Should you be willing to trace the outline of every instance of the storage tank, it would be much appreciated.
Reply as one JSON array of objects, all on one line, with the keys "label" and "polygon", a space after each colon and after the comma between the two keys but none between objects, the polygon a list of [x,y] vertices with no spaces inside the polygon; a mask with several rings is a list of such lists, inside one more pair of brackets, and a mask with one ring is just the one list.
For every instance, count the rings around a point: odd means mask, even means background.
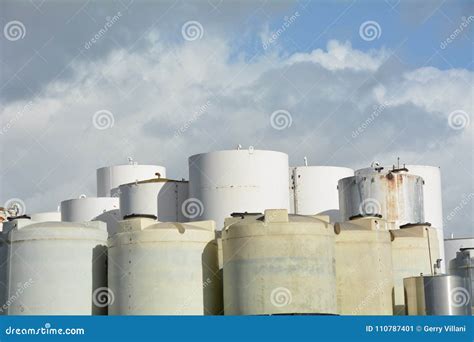
[{"label": "storage tank", "polygon": [[433,315],[437,316],[446,315],[471,315],[471,300],[467,278],[451,275],[437,275],[433,276],[422,276],[406,278],[404,282],[406,298],[407,315]]},{"label": "storage tank", "polygon": [[335,224],[336,236],[336,260],[337,294],[339,313],[343,315],[393,315],[392,302],[393,274],[392,265],[391,236],[387,228],[387,223],[381,219],[374,217],[363,217]]},{"label": "storage tank", "polygon": [[119,198],[113,197],[87,197],[82,194],[80,198],[62,201],[60,205],[61,209],[61,221],[66,222],[74,222],[101,221],[107,223],[107,229],[110,234],[114,234],[117,230],[118,221],[120,220]]},{"label": "storage tank", "polygon": [[41,212],[30,215],[32,221],[41,222],[60,222],[61,220],[61,212],[59,211],[52,211],[50,212]]},{"label": "storage tank", "polygon": [[160,223],[148,218],[131,218],[120,222],[120,231],[109,239],[109,264],[108,275],[109,287],[115,298],[109,307],[109,315],[216,315],[222,312],[222,292],[220,280],[218,276],[218,254],[215,236],[215,224],[211,221],[194,222],[187,224],[170,222]]},{"label": "storage tank", "polygon": [[290,196],[293,200],[292,206],[295,214],[306,215],[314,215],[318,214],[325,215],[329,215],[331,222],[341,221],[341,216],[339,210],[339,206],[338,181],[343,178],[349,177],[354,175],[354,170],[345,167],[325,166],[299,166],[290,168],[291,179],[290,180]]},{"label": "storage tank", "polygon": [[439,245],[437,239],[437,230],[425,225],[415,225],[399,229],[391,230],[392,240],[392,253],[394,280],[394,285],[393,302],[395,315],[405,315],[405,304],[403,278],[418,276],[421,274],[432,275],[441,271],[437,266],[437,261],[441,256],[439,250]]},{"label": "storage tank", "polygon": [[121,185],[119,188],[121,217],[133,215],[145,215],[158,217],[158,221],[167,222],[184,222],[188,219],[183,215],[182,206],[185,201],[188,197],[188,182],[184,181],[172,180],[164,178],[155,178],[153,179]]},{"label": "storage tank", "polygon": [[224,296],[224,315],[262,315],[285,314],[337,314],[335,266],[334,261],[334,231],[328,217],[316,217],[293,215],[289,216],[287,210],[265,210],[265,214],[234,214],[232,218],[226,220],[225,228],[222,233],[223,250]]},{"label": "storage tank", "polygon": [[94,315],[107,314],[107,309],[100,301],[99,294],[107,285],[107,232],[104,222],[69,223],[65,222],[36,222],[26,219],[19,219],[7,223],[8,239],[9,246],[8,281],[9,286],[7,303],[9,315]]},{"label": "storage tank", "polygon": [[459,251],[456,258],[450,261],[449,266],[449,274],[455,275],[467,278],[469,283],[472,309],[473,314],[474,312],[474,248],[466,248]]},{"label": "storage tank", "polygon": [[118,196],[117,192],[120,185],[133,182],[154,178],[158,174],[165,179],[166,175],[166,167],[155,165],[140,165],[133,161],[129,157],[129,164],[104,167],[97,169],[97,197]]},{"label": "storage tank", "polygon": [[[429,222],[433,228],[437,229],[439,248],[443,260],[441,264],[441,271],[445,272],[446,268],[445,267],[450,259],[445,257],[444,247],[443,224],[442,197],[440,168],[436,166],[416,165],[404,165],[403,167],[407,169],[409,174],[412,174],[421,177],[423,180],[423,202],[424,222]],[[378,163],[374,162],[371,167],[358,170],[354,173],[357,175],[364,175],[372,173],[374,168],[381,168],[387,171],[395,166],[380,166]],[[406,222],[409,223],[417,223],[415,222]]]},{"label": "storage tank", "polygon": [[224,219],[234,212],[262,212],[268,208],[289,209],[289,198],[288,155],[282,152],[255,150],[251,147],[249,149],[227,150],[194,155],[189,158],[189,199],[184,208],[187,213],[189,208],[196,209],[189,215],[191,220],[210,219],[215,221],[218,229],[223,229]]},{"label": "storage tank", "polygon": [[423,192],[424,196],[423,197],[424,217],[425,221],[431,223],[432,227],[437,229],[439,248],[441,255],[440,257],[443,261],[441,265],[441,271],[446,273],[446,267],[449,263],[449,259],[446,259],[444,245],[443,207],[442,204],[442,189],[440,168],[436,166],[416,165],[405,165],[409,169],[409,173],[422,177],[424,181]]},{"label": "storage tank", "polygon": [[458,252],[462,249],[474,248],[474,237],[462,237],[456,238],[452,237],[444,240],[445,253],[446,261],[446,265],[449,265],[450,261],[456,258],[457,256],[457,252]]},{"label": "storage tank", "polygon": [[354,217],[372,215],[381,215],[393,230],[401,226],[407,224],[414,224],[425,223],[423,212],[423,178],[408,173],[408,169],[402,167],[386,169],[374,165],[373,168],[360,170],[356,171],[355,176],[342,179],[338,182],[340,207],[341,213],[344,219],[347,220]]}]

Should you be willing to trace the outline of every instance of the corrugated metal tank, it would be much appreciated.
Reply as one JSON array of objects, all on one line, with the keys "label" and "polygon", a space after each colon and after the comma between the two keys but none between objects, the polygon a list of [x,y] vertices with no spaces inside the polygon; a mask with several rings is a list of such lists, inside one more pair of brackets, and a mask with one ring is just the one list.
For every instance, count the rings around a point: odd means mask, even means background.
[{"label": "corrugated metal tank", "polygon": [[474,248],[474,238],[472,237],[466,237],[464,238],[455,238],[445,239],[444,242],[446,262],[447,265],[449,265],[450,261],[456,258],[457,256],[457,252],[458,252],[462,249],[470,248]]},{"label": "corrugated metal tank", "polygon": [[26,219],[19,219],[8,223],[9,261],[8,265],[9,285],[7,305],[9,315],[93,315],[107,314],[107,309],[97,298],[98,293],[107,286],[107,232],[104,222],[71,223],[61,222],[36,222]]},{"label": "corrugated metal tank", "polygon": [[393,302],[395,315],[405,315],[405,301],[403,279],[408,277],[419,276],[420,274],[429,275],[433,275],[436,270],[434,266],[440,257],[439,246],[437,239],[437,230],[428,226],[419,225],[400,229],[391,230],[392,240],[392,253],[394,280],[394,287]]},{"label": "corrugated metal tank", "polygon": [[166,167],[155,165],[141,165],[132,162],[132,163],[124,165],[119,165],[104,167],[97,169],[97,197],[117,196],[117,192],[120,185],[153,178],[158,174],[165,179],[166,175]]},{"label": "corrugated metal tank", "polygon": [[337,314],[334,255],[334,231],[327,216],[322,219],[314,217],[290,215],[285,210],[265,210],[265,214],[242,214],[226,220],[226,226],[222,233],[223,248],[224,298],[224,314],[230,315],[314,314]]},{"label": "corrugated metal tank", "polygon": [[109,314],[114,315],[216,315],[222,312],[222,291],[218,271],[218,254],[215,236],[215,224],[211,221],[194,222],[189,224],[175,223],[160,223],[148,218],[133,218],[120,222],[120,231],[109,239],[109,248],[108,252],[109,262],[108,275],[109,287],[115,298],[109,307]]},{"label": "corrugated metal tank", "polygon": [[198,215],[193,213],[192,220],[209,219],[216,221],[217,229],[222,229],[225,218],[234,212],[262,212],[268,208],[289,209],[289,202],[288,155],[280,152],[250,149],[219,151],[194,155],[189,158],[189,204],[194,204],[198,209]]},{"label": "corrugated metal tank", "polygon": [[338,308],[341,315],[393,315],[392,302],[393,274],[392,265],[391,236],[384,221],[380,219],[371,217],[365,217],[335,224],[336,236],[336,264]]},{"label": "corrugated metal tank", "polygon": [[74,222],[101,221],[107,223],[107,228],[109,235],[113,234],[117,231],[118,221],[120,221],[120,213],[119,198],[113,197],[88,197],[82,196],[79,198],[62,201],[60,205],[61,209],[61,221],[66,222]]},{"label": "corrugated metal tank", "polygon": [[290,196],[294,202],[289,205],[294,208],[293,213],[301,215],[329,215],[331,222],[341,221],[341,217],[339,209],[338,181],[343,178],[349,177],[354,175],[354,170],[345,167],[323,166],[299,166],[290,168]]},{"label": "corrugated metal tank", "polygon": [[32,221],[41,222],[60,222],[61,220],[61,214],[60,210],[55,212],[41,212],[30,215]]},{"label": "corrugated metal tank", "polygon": [[468,279],[470,287],[470,291],[472,310],[474,314],[474,248],[469,248],[467,249],[463,249],[457,253],[457,257],[449,262],[449,274],[464,277]]},{"label": "corrugated metal tank", "polygon": [[385,169],[375,167],[356,171],[355,176],[342,179],[338,182],[339,193],[340,209],[344,220],[360,216],[381,215],[385,221],[389,224],[390,228],[394,229],[406,224],[412,224],[425,223],[423,212],[423,178],[410,174],[404,168],[398,169]]},{"label": "corrugated metal tank", "polygon": [[183,181],[173,180],[162,178],[157,178],[148,180],[121,185],[119,188],[120,200],[120,207],[121,217],[132,215],[150,215],[158,217],[158,221],[167,222],[184,222],[188,220],[183,214],[181,207],[188,197],[188,181]]},{"label": "corrugated metal tank", "polygon": [[406,278],[404,281],[404,285],[406,296],[407,315],[471,315],[471,298],[468,290],[469,286],[467,279],[462,277],[451,275],[436,275],[434,276],[422,276]]}]

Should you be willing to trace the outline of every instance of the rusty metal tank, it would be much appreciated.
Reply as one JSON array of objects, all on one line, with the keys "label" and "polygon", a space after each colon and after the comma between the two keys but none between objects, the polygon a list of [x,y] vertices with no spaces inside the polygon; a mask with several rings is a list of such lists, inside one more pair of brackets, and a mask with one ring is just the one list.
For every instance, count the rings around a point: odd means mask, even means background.
[{"label": "rusty metal tank", "polygon": [[344,220],[349,220],[356,217],[373,216],[381,216],[387,223],[391,229],[395,229],[403,225],[424,223],[423,196],[423,178],[409,173],[405,167],[395,167],[388,169],[375,166],[369,169],[364,169],[364,172],[356,172],[355,176],[341,179],[338,184],[339,193],[340,209]]}]

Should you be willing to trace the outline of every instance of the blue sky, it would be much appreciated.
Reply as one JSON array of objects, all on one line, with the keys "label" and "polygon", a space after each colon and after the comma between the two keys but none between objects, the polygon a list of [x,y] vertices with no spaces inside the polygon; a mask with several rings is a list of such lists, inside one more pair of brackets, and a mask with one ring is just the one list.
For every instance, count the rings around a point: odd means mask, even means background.
[{"label": "blue sky", "polygon": [[[334,165],[358,168],[368,166],[374,159],[389,165],[399,157],[406,163],[441,166],[443,180],[444,217],[456,210],[456,216],[446,221],[446,231],[458,235],[472,235],[474,204],[470,199],[465,205],[463,199],[473,194],[473,46],[474,6],[471,1],[186,1],[102,1],[24,1],[1,1],[0,24],[3,29],[0,44],[0,129],[1,162],[0,203],[12,198],[24,199],[29,212],[55,209],[60,201],[84,193],[90,196],[95,194],[95,168],[125,162],[130,155],[140,163],[155,163],[167,166],[169,177],[187,178],[187,157],[195,153],[252,145],[258,148],[288,152],[291,165],[300,165],[305,155],[312,165]],[[271,115],[280,109],[290,114],[292,124],[279,131],[272,126]],[[97,129],[94,114],[106,110],[114,123],[104,129]],[[187,37],[183,32],[186,25],[197,21],[198,37]],[[268,39],[296,13],[296,17],[270,45]],[[12,22],[20,22],[20,38],[6,32]],[[377,31],[374,39],[361,33],[360,27],[368,24]],[[471,18],[461,33],[455,33],[464,19]],[[454,33],[454,39],[442,48],[441,44]],[[116,16],[106,32],[100,32]],[[175,135],[184,126],[185,132]]]}]

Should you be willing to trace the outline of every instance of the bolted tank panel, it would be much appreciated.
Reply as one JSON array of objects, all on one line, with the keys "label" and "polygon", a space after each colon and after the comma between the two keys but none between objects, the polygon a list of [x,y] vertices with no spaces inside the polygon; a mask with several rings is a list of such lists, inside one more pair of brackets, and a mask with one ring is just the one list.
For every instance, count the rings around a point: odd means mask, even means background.
[{"label": "bolted tank panel", "polygon": [[119,198],[113,197],[86,197],[81,196],[80,198],[67,200],[61,202],[61,221],[66,222],[74,222],[101,221],[107,223],[107,229],[110,234],[114,234],[117,229],[118,222],[120,219]]},{"label": "bolted tank panel", "polygon": [[108,278],[110,290],[115,295],[115,299],[109,307],[109,315],[216,315],[222,312],[222,296],[221,281],[219,277],[218,254],[215,236],[215,224],[211,221],[203,221],[186,224],[170,222],[162,223],[146,218],[131,218],[120,223],[120,231],[109,239],[109,259]]},{"label": "bolted tank panel", "polygon": [[291,179],[290,180],[290,196],[293,201],[292,205],[295,214],[304,215],[329,215],[331,222],[341,221],[339,206],[338,181],[343,178],[353,176],[354,170],[344,167],[322,166],[299,166],[290,168]]},{"label": "bolted tank panel", "polygon": [[412,277],[404,279],[404,288],[406,295],[406,309],[408,315],[434,315],[438,316],[445,315],[471,315],[471,298],[468,290],[469,286],[467,278],[451,275],[435,275],[433,276],[424,276]]},{"label": "bolted tank panel", "polygon": [[60,222],[61,220],[61,214],[60,210],[55,212],[41,212],[30,215],[32,221],[41,222]]},{"label": "bolted tank panel", "polygon": [[222,233],[223,252],[224,296],[224,314],[229,315],[313,314],[337,314],[335,266],[334,261],[334,231],[327,216],[319,218],[307,216],[288,215],[287,210],[266,210],[264,214],[243,214],[226,220],[226,226]]},{"label": "bolted tank panel", "polygon": [[8,270],[8,315],[96,315],[107,314],[107,308],[101,303],[100,298],[102,291],[107,291],[107,268],[106,264],[107,246],[107,232],[104,222],[71,223],[61,222],[36,222],[25,219],[11,221],[8,226],[9,257]]},{"label": "bolted tank panel", "polygon": [[405,301],[403,279],[408,277],[419,276],[420,274],[431,275],[435,272],[439,272],[439,269],[435,268],[436,261],[440,258],[439,245],[437,239],[437,230],[428,226],[420,225],[406,228],[391,230],[392,240],[392,254],[394,282],[394,289],[393,302],[395,315],[405,315]]},{"label": "bolted tank panel", "polygon": [[158,221],[167,222],[184,222],[188,219],[183,215],[182,206],[184,202],[188,197],[188,182],[160,178],[122,185],[119,187],[120,201],[120,207],[121,217],[132,215],[150,215],[157,216]]},{"label": "bolted tank panel", "polygon": [[153,178],[158,174],[161,177],[166,178],[166,167],[155,165],[140,165],[132,162],[132,163],[125,165],[116,165],[97,169],[97,197],[117,196],[118,188],[120,185]]},{"label": "bolted tank panel", "polygon": [[417,224],[425,222],[423,212],[423,178],[409,174],[404,171],[382,170],[378,169],[378,171],[374,169],[373,172],[359,173],[357,171],[355,176],[342,179],[338,183],[340,207],[344,220],[348,220],[354,217],[381,215],[384,220],[394,229],[406,224]]},{"label": "bolted tank panel", "polygon": [[336,223],[335,229],[338,234],[336,238],[336,264],[338,309],[340,314],[345,315],[392,315],[392,295],[393,281],[391,239],[390,233],[386,229],[386,222],[377,218],[364,217],[347,222]]},{"label": "bolted tank panel", "polygon": [[463,249],[458,252],[456,258],[450,261],[448,269],[449,274],[464,277],[468,279],[470,289],[472,310],[474,314],[474,248],[466,248],[468,249]]},{"label": "bolted tank panel", "polygon": [[[215,220],[219,231],[223,227],[225,218],[234,212],[262,212],[268,208],[289,209],[289,199],[288,155],[280,152],[250,149],[219,151],[194,155],[189,158],[189,196],[188,205],[194,204],[198,210],[187,215],[193,220],[204,219]],[[188,211],[186,205],[184,210]]]}]

